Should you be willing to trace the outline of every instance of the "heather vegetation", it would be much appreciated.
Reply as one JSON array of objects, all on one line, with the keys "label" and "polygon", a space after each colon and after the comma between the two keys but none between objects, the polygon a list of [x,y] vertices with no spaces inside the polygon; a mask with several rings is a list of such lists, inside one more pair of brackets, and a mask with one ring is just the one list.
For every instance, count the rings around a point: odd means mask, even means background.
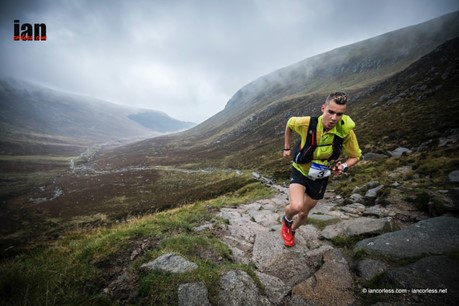
[{"label": "heather vegetation", "polygon": [[[98,226],[91,229],[79,229],[62,232],[60,239],[43,245],[37,245],[11,259],[4,259],[0,268],[0,289],[1,305],[110,305],[114,302],[100,293],[124,267],[128,269],[137,269],[145,259],[156,257],[167,252],[174,252],[197,261],[200,267],[198,271],[175,277],[161,273],[145,274],[140,275],[139,279],[125,280],[130,289],[134,291],[138,290],[138,304],[155,305],[175,304],[177,294],[177,284],[184,281],[196,280],[203,281],[216,291],[218,274],[235,266],[230,260],[228,248],[223,244],[210,232],[195,232],[191,229],[212,218],[212,213],[223,207],[236,205],[268,196],[272,191],[258,183],[251,183],[225,195],[206,201],[200,201],[164,212],[131,218],[125,222],[108,228]],[[132,254],[132,248],[142,248],[144,255],[134,258]],[[250,271],[250,266],[242,266],[239,268]],[[120,299],[127,298],[119,295]]]},{"label": "heather vegetation", "polygon": [[[450,197],[457,186],[447,176],[459,168],[457,135],[459,130],[457,99],[458,94],[457,39],[448,41],[440,47],[423,38],[421,47],[410,57],[403,49],[388,55],[387,44],[374,38],[366,45],[376,57],[379,53],[381,61],[369,58],[359,61],[366,53],[351,53],[366,43],[346,48],[343,57],[353,54],[352,60],[333,61],[331,67],[317,67],[319,61],[307,60],[262,79],[247,86],[236,94],[223,111],[191,130],[124,145],[109,145],[82,153],[80,144],[56,150],[57,145],[47,146],[47,140],[35,138],[31,147],[23,151],[23,141],[16,144],[22,153],[14,154],[4,151],[0,158],[1,251],[0,276],[0,305],[112,305],[133,301],[140,305],[177,305],[177,287],[181,283],[203,282],[208,290],[210,301],[215,304],[220,275],[230,270],[241,269],[257,280],[254,265],[235,263],[230,248],[218,238],[218,231],[226,228],[225,220],[216,216],[222,208],[234,207],[271,196],[277,192],[254,179],[252,172],[256,171],[282,187],[288,185],[291,162],[282,158],[284,124],[290,116],[319,115],[321,104],[328,91],[339,85],[351,95],[348,113],[357,123],[356,132],[364,154],[377,154],[384,157],[375,160],[366,158],[350,170],[350,174],[331,180],[330,190],[346,200],[357,189],[373,181],[387,187],[378,191],[378,205],[384,207],[391,203],[403,207],[416,207],[425,216],[438,216],[445,212],[444,203],[455,202]],[[143,263],[167,253],[179,254],[199,265],[196,271],[175,275],[159,272],[146,272],[140,269]],[[346,238],[338,237],[331,240],[337,247],[351,250],[363,236]],[[310,225],[321,230],[338,221],[311,218]],[[411,152],[398,158],[390,158],[390,152],[400,147],[406,147]],[[309,65],[315,68],[315,79],[302,71]],[[213,229],[195,230],[208,222],[214,224]],[[339,53],[338,49],[323,56],[330,58]],[[298,84],[298,79],[307,84],[306,89]],[[383,45],[386,49],[371,49],[376,45]],[[257,281],[257,286],[263,293],[264,287]],[[412,221],[409,217],[400,223]]]}]

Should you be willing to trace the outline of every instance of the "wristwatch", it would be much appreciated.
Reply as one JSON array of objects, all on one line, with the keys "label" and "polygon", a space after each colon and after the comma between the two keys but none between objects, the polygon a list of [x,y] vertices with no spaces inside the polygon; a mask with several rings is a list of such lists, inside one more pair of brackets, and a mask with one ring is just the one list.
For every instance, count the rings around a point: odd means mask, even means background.
[{"label": "wristwatch", "polygon": [[342,168],[342,172],[347,172],[348,171],[348,167],[347,163],[343,163],[341,164]]}]

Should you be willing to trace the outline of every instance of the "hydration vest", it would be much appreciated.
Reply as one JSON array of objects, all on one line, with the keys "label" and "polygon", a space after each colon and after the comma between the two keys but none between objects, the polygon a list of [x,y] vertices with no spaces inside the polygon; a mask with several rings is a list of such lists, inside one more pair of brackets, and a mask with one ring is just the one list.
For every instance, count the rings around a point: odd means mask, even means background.
[{"label": "hydration vest", "polygon": [[317,117],[311,117],[307,133],[306,141],[305,145],[301,148],[301,138],[299,141],[293,148],[292,154],[292,158],[295,163],[302,164],[308,163],[312,161],[314,152],[317,146],[326,146],[333,145],[333,152],[331,156],[327,160],[329,161],[338,159],[342,151],[343,139],[335,134],[332,144],[322,145],[317,145],[316,138],[316,131],[317,127],[318,119]]}]

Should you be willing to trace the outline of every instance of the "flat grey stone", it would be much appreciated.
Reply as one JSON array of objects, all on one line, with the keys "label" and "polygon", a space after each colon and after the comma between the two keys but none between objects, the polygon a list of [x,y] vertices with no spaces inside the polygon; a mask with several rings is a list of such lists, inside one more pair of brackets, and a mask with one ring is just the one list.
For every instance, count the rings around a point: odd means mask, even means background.
[{"label": "flat grey stone", "polygon": [[354,203],[345,206],[339,207],[340,210],[345,212],[357,215],[363,214],[361,213],[366,209],[365,205],[358,203]]},{"label": "flat grey stone", "polygon": [[374,216],[381,217],[379,218],[386,217],[389,215],[389,210],[385,208],[380,205],[375,205],[370,207],[369,207],[364,210],[363,215]]},{"label": "flat grey stone", "polygon": [[342,222],[330,225],[326,227],[321,233],[322,237],[328,239],[332,239],[338,237],[349,237],[358,235],[369,234],[382,233],[391,229],[391,218],[387,218],[377,219],[366,217],[362,217],[355,219],[342,221]]},{"label": "flat grey stone", "polygon": [[351,305],[356,301],[353,293],[354,287],[353,278],[348,263],[339,250],[332,250],[324,253],[324,263],[318,271],[311,277],[295,286],[292,290],[292,295],[298,295],[308,301],[313,302],[313,305]]},{"label": "flat grey stone", "polygon": [[402,147],[400,147],[392,151],[388,151],[388,152],[391,156],[395,158],[399,158],[403,155],[412,153],[412,150]]},{"label": "flat grey stone", "polygon": [[360,203],[364,201],[364,196],[361,196],[363,195],[357,193],[353,193],[350,197],[350,200],[355,203]]},{"label": "flat grey stone", "polygon": [[452,217],[441,216],[424,220],[409,226],[401,230],[394,232],[386,233],[373,238],[365,239],[357,243],[353,252],[364,251],[370,254],[386,256],[392,258],[405,258],[429,255],[438,255],[459,250],[459,219]]},{"label": "flat grey stone", "polygon": [[268,262],[263,263],[259,270],[264,273],[275,276],[284,282],[286,285],[291,287],[300,282],[306,279],[312,275],[312,264],[308,264],[308,257],[305,255],[294,250],[296,247],[290,248],[283,254],[272,257]]},{"label": "flat grey stone", "polygon": [[383,188],[384,188],[384,185],[380,185],[376,187],[368,190],[365,195],[365,197],[370,198],[376,198],[377,196],[377,192]]},{"label": "flat grey stone", "polygon": [[261,295],[258,288],[252,279],[245,271],[239,270],[231,270],[220,278],[220,291],[218,297],[218,305],[225,306],[254,305],[272,305],[267,298]]},{"label": "flat grey stone", "polygon": [[276,305],[280,305],[282,301],[287,295],[291,291],[291,287],[287,286],[283,281],[276,277],[256,271],[256,274],[260,281],[263,285],[265,289],[266,294],[270,301]]}]

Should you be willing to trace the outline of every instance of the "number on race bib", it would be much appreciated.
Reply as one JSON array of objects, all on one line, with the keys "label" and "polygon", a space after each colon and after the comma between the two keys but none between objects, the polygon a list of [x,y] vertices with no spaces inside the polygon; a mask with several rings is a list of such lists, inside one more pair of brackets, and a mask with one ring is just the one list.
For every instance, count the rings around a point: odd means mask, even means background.
[{"label": "number on race bib", "polygon": [[308,177],[312,178],[313,179],[322,179],[327,177],[331,175],[330,167],[312,162],[311,165],[308,175]]}]

